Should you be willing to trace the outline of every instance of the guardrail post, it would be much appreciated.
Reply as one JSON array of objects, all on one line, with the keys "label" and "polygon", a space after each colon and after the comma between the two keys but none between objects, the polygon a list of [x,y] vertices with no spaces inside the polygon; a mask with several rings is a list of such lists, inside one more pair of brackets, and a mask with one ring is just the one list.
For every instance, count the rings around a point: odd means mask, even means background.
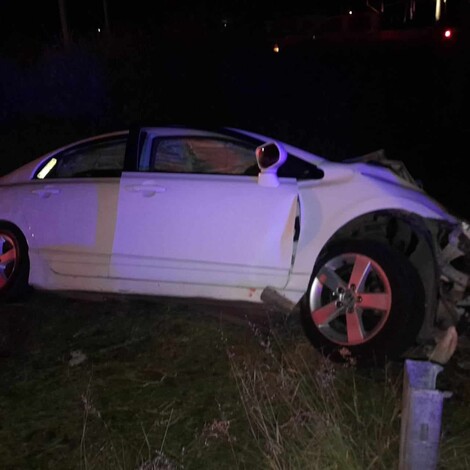
[{"label": "guardrail post", "polygon": [[442,365],[426,361],[406,360],[405,365],[403,389],[403,402],[401,420],[399,470],[435,470],[438,464],[443,400],[451,396],[451,392],[442,392],[435,389],[437,376],[443,369]]}]

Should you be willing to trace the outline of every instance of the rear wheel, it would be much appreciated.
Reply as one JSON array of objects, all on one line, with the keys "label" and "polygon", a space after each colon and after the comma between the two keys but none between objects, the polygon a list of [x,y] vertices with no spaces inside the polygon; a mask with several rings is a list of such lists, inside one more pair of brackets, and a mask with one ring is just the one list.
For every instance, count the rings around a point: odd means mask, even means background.
[{"label": "rear wheel", "polygon": [[28,287],[29,269],[29,261],[26,241],[20,232],[8,225],[0,224],[0,300],[17,297],[25,293]]},{"label": "rear wheel", "polygon": [[396,359],[410,346],[414,343],[424,317],[424,291],[422,283],[416,270],[407,258],[386,244],[367,240],[352,240],[333,245],[325,250],[314,267],[308,290],[302,302],[301,317],[306,334],[316,348],[334,359],[339,360],[352,356],[364,362],[371,360],[380,362],[387,357]]}]

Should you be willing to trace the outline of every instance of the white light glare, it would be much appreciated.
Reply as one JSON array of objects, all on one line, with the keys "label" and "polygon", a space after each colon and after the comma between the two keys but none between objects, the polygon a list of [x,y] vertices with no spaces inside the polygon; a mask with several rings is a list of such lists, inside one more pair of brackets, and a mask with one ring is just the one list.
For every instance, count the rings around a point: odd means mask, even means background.
[{"label": "white light glare", "polygon": [[43,179],[46,177],[55,166],[57,163],[57,159],[53,158],[52,158],[37,175],[37,178],[42,180]]}]

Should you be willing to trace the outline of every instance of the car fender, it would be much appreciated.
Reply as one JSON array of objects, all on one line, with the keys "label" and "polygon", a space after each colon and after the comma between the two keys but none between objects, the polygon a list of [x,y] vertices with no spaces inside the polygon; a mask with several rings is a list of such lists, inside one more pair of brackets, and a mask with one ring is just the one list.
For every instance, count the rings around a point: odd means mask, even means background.
[{"label": "car fender", "polygon": [[361,216],[379,211],[395,210],[408,214],[414,214],[425,218],[442,220],[451,223],[458,223],[457,219],[451,215],[424,193],[419,193],[405,188],[394,195],[384,193],[358,200],[353,190],[350,197],[331,199],[327,197],[318,197],[319,188],[309,187],[299,188],[300,211],[300,234],[290,278],[286,289],[306,291],[313,267],[322,249],[337,232],[348,223]]}]

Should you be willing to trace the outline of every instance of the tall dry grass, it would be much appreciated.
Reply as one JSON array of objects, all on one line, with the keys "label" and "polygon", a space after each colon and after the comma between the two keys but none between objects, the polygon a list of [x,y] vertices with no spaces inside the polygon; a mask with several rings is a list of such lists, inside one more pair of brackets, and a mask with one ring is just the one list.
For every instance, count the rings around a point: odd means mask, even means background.
[{"label": "tall dry grass", "polygon": [[361,372],[351,363],[344,365],[335,364],[326,358],[312,354],[312,347],[304,341],[293,345],[275,336],[264,336],[257,330],[260,346],[259,354],[250,357],[241,356],[229,348],[228,353],[232,372],[237,384],[250,427],[251,434],[264,458],[267,468],[279,470],[292,469],[388,469],[397,468],[400,424],[401,390],[402,379],[399,373],[394,375],[386,369],[375,371]]}]

